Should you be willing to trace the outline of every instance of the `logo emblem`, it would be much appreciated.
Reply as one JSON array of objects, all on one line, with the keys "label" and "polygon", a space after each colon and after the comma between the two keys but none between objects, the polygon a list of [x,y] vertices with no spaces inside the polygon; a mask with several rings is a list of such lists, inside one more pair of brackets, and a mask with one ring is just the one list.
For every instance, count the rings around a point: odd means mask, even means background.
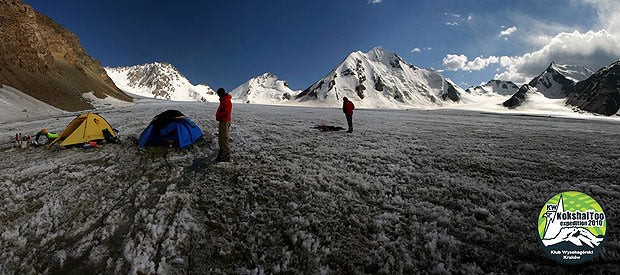
[{"label": "logo emblem", "polygon": [[578,264],[590,260],[599,253],[603,245],[606,234],[606,217],[600,205],[592,197],[580,192],[571,191],[560,193],[549,199],[540,212],[538,220],[538,234],[541,246],[548,256],[561,263],[572,264]]}]

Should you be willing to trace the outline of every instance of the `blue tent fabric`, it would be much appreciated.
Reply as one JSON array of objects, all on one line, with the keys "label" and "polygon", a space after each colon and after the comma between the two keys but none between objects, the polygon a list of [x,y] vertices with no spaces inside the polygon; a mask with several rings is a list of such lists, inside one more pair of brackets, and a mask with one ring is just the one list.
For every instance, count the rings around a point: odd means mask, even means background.
[{"label": "blue tent fabric", "polygon": [[187,118],[177,111],[182,116],[174,117],[165,117],[165,115],[171,111],[167,111],[155,117],[152,123],[142,132],[138,141],[138,145],[141,147],[173,144],[183,148],[194,143],[197,140],[203,135],[202,131],[194,122]]}]

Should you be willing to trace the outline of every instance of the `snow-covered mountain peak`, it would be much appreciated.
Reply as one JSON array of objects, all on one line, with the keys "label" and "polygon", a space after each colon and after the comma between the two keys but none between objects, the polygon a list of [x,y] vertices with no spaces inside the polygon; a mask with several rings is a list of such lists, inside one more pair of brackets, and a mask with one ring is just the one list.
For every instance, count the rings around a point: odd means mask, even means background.
[{"label": "snow-covered mountain peak", "polygon": [[465,91],[433,70],[429,69],[420,69],[406,62],[396,54],[381,47],[376,47],[365,53],[358,51],[352,53],[340,64],[324,77],[299,94],[297,98],[303,102],[315,102],[321,105],[338,106],[344,96],[356,102],[357,106],[364,107],[387,108],[414,107],[435,107],[460,101],[460,94]]},{"label": "snow-covered mountain peak", "polygon": [[380,46],[377,46],[366,53],[368,59],[373,61],[380,62],[387,65],[390,64],[399,64],[397,63],[401,61],[401,58],[396,54],[390,51],[386,50]]},{"label": "snow-covered mountain peak", "polygon": [[140,65],[112,68],[106,67],[105,69],[109,76],[120,89],[126,92],[141,96],[153,98],[157,98],[176,101],[217,101],[217,97],[212,89],[207,84],[202,84],[194,86],[190,82],[179,70],[170,63],[162,62],[155,62]]},{"label": "snow-covered mountain peak", "polygon": [[585,79],[592,75],[592,71],[586,67],[582,66],[557,64],[553,62],[547,67],[547,69],[538,76],[531,80],[528,84],[536,89],[541,94],[545,97],[555,99],[566,97],[568,88],[580,80]]},{"label": "snow-covered mountain peak", "polygon": [[234,100],[246,103],[265,104],[274,104],[286,102],[293,98],[302,91],[291,90],[286,81],[279,79],[276,75],[269,73],[265,73],[253,78],[231,91],[230,93]]},{"label": "snow-covered mountain peak", "polygon": [[556,71],[574,82],[576,82],[584,80],[590,76],[594,73],[591,69],[585,66],[572,65],[566,64],[557,64],[552,62],[547,70],[551,69]]}]

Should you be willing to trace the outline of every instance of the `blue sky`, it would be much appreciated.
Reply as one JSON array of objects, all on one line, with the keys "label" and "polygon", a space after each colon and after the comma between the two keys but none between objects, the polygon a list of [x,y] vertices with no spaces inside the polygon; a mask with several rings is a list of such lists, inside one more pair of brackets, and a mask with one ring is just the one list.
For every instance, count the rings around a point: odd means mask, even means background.
[{"label": "blue sky", "polygon": [[433,67],[465,88],[497,77],[522,83],[544,68],[552,61],[588,66],[595,70],[620,58],[619,6],[612,0],[527,0],[523,1],[467,0],[459,1],[437,0],[433,1],[391,0],[320,0],[308,1],[286,0],[260,1],[109,1],[25,0],[23,1],[75,33],[88,54],[100,60],[104,66],[125,66],[159,61],[172,63],[194,84],[205,83],[214,88],[221,87],[231,90],[254,76],[270,71],[288,82],[292,89],[304,89],[329,72],[352,51],[361,50],[365,52],[378,45],[397,53],[406,61],[420,67]]}]

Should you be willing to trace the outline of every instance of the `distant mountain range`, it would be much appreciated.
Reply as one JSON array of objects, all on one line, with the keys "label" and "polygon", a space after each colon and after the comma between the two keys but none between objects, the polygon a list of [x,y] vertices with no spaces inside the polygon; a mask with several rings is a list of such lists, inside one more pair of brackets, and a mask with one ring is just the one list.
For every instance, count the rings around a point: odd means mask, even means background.
[{"label": "distant mountain range", "polygon": [[94,108],[82,95],[92,92],[100,99],[109,96],[126,101],[132,101],[130,97],[117,88],[107,75],[99,61],[87,55],[74,34],[44,15],[34,10],[31,6],[24,4],[19,0],[0,0],[0,83],[11,87],[55,107],[69,111],[75,111]]},{"label": "distant mountain range", "polygon": [[[520,108],[530,100],[545,98],[562,102],[573,108],[604,115],[616,115],[620,106],[620,60],[594,73],[588,68],[572,65],[551,64],[546,70],[526,84],[520,87],[509,81],[492,80],[482,85],[464,90],[449,79],[432,69],[422,69],[406,62],[398,55],[381,47],[376,47],[367,52],[356,51],[350,54],[336,67],[304,90],[293,90],[282,80],[269,72],[251,79],[231,91],[234,100],[238,102],[265,104],[287,104],[317,106],[340,106],[343,97],[347,97],[359,107],[376,108],[415,108],[464,106],[471,103],[492,101],[511,109]],[[215,91],[205,84],[194,85],[173,65],[159,62],[140,65],[104,69],[98,61],[88,56],[73,33],[18,0],[0,0],[0,39],[0,53],[0,84],[11,87],[45,103],[66,111],[75,111],[94,108],[99,99],[109,97],[127,101],[133,101],[125,92],[138,96],[175,101],[218,101]]]},{"label": "distant mountain range", "polygon": [[177,101],[200,101],[204,102],[211,101],[217,101],[218,97],[215,95],[215,91],[205,84],[194,85],[175,67],[168,63],[155,62],[154,63],[124,67],[117,67],[115,68],[105,67],[106,72],[118,87],[125,92],[144,97]]},{"label": "distant mountain range", "polygon": [[509,99],[503,102],[503,106],[513,109],[518,107],[529,100],[532,96],[539,95],[552,99],[563,99],[567,105],[589,112],[606,115],[613,115],[619,112],[620,106],[620,61],[616,61],[610,65],[601,69],[597,72],[593,74],[589,68],[571,65],[559,65],[552,62],[547,69],[528,83],[521,86],[517,92]]},{"label": "distant mountain range", "polygon": [[498,80],[494,79],[489,81],[486,84],[479,86],[467,88],[466,92],[474,95],[512,95],[518,91],[519,87],[514,83],[510,81]]}]

